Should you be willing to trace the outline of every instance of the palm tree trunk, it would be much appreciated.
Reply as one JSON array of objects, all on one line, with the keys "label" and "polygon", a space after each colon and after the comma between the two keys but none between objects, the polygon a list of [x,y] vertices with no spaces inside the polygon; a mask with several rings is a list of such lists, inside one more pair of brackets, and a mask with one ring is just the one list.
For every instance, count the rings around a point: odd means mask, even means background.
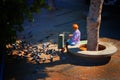
[{"label": "palm tree trunk", "polygon": [[87,46],[87,50],[93,51],[97,51],[98,49],[99,36],[99,32],[101,20],[101,17],[102,7],[104,0],[91,0],[90,3],[89,13],[87,19],[87,39],[88,41]]}]

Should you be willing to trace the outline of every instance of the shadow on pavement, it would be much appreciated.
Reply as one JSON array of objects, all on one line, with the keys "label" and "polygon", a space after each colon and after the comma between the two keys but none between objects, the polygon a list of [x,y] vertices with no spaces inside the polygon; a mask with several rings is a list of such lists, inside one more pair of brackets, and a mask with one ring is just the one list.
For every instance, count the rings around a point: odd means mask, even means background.
[{"label": "shadow on pavement", "polygon": [[57,65],[69,64],[73,65],[82,66],[90,66],[88,67],[97,66],[104,65],[108,63],[110,61],[111,57],[102,58],[102,61],[97,58],[95,59],[88,58],[78,57],[72,55],[68,53],[63,53],[58,55],[60,58],[60,60],[53,61],[52,63],[48,62],[50,63],[46,63],[36,64],[28,62],[27,58],[15,56],[6,56],[6,60],[8,61],[5,61],[5,65],[4,78],[3,80],[30,80],[43,79],[47,77],[48,77],[48,72],[46,71],[46,67],[53,67]]}]

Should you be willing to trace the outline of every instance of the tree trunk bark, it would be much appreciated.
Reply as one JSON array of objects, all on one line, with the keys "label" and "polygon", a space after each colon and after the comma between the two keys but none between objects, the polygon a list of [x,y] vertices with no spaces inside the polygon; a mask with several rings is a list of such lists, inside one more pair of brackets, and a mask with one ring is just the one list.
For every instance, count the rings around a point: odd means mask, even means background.
[{"label": "tree trunk bark", "polygon": [[90,3],[89,13],[87,19],[87,39],[88,41],[87,46],[87,50],[93,51],[97,51],[98,49],[99,36],[99,32],[101,20],[101,17],[102,7],[104,0],[91,0]]}]

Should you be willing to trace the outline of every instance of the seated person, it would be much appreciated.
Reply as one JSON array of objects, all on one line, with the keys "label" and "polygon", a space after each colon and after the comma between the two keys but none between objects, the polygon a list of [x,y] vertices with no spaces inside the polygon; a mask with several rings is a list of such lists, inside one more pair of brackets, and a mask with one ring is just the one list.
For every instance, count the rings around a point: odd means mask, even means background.
[{"label": "seated person", "polygon": [[69,35],[69,39],[67,41],[66,45],[70,45],[73,46],[77,44],[80,40],[81,34],[80,30],[78,28],[80,27],[76,24],[72,24],[74,25],[72,26],[74,30],[74,33]]}]

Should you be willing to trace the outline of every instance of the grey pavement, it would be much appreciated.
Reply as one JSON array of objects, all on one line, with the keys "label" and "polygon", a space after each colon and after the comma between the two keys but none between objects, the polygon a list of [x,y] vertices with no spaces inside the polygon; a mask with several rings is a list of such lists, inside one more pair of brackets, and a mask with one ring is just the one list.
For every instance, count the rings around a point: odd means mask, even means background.
[{"label": "grey pavement", "polygon": [[[69,57],[67,55],[63,54],[64,57],[67,57],[69,58],[67,60],[61,62],[57,61],[59,62],[56,61],[52,64],[47,63],[39,65],[32,64],[28,62],[26,63],[22,62],[17,64],[15,63],[13,63],[7,64],[11,66],[5,66],[7,67],[6,69],[7,73],[4,77],[8,80],[8,79],[17,80],[56,80],[120,80],[119,74],[120,72],[120,64],[119,66],[120,60],[120,56],[119,52],[120,50],[118,50],[118,52],[114,55],[111,58],[110,62],[107,64],[99,66],[87,66],[84,60],[79,60],[73,57],[74,56]],[[44,9],[43,8],[40,14],[34,14],[34,23],[31,23],[26,20],[25,21],[23,25],[25,30],[21,33],[17,35],[20,36],[18,37],[25,36],[27,41],[36,43],[41,41],[42,40],[47,40],[46,37],[50,36],[50,40],[57,40],[58,36],[59,33],[68,32],[72,33],[73,32],[72,28],[72,24],[74,23],[78,23],[79,25],[80,30],[82,34],[81,37],[81,39],[86,39],[87,35],[86,34],[86,19],[88,11],[88,5],[82,4],[82,0],[56,0],[57,2],[57,4],[58,10],[52,12]],[[100,37],[108,37],[118,39],[120,39],[119,34],[120,36],[119,29],[120,31],[119,25],[120,27],[119,20],[119,16],[114,15],[110,13],[112,11],[108,11],[108,12],[105,10],[102,15],[102,19],[100,31]],[[120,43],[119,41],[103,38],[106,41],[110,41],[114,43],[117,47],[119,49]],[[40,69],[39,71],[38,73],[38,69]],[[25,61],[27,60],[22,60]]]},{"label": "grey pavement", "polygon": [[[73,23],[78,23],[80,31],[81,31],[81,39],[86,39],[87,36],[86,31],[86,19],[88,12],[89,6],[85,4],[85,1],[83,0],[70,0],[72,1],[64,0],[56,0],[56,3],[58,10],[54,11],[50,11],[43,9],[42,9],[40,14],[34,14],[34,21],[35,22],[31,23],[26,20],[25,21],[23,25],[24,27],[24,31],[22,33],[18,34],[19,37],[24,36],[26,37],[26,41],[27,40],[30,42],[39,42],[39,41],[44,39],[45,41],[45,37],[50,36],[52,40],[52,38],[57,40],[57,37],[59,33],[68,32],[72,33],[73,32],[72,27],[71,27]],[[119,29],[118,30],[119,23],[118,25],[119,18],[117,17],[111,17],[111,14],[105,10],[104,11],[102,14],[102,18],[100,32],[100,37],[107,37],[120,39],[118,35]],[[52,36],[49,35],[53,34],[52,35]]]}]

